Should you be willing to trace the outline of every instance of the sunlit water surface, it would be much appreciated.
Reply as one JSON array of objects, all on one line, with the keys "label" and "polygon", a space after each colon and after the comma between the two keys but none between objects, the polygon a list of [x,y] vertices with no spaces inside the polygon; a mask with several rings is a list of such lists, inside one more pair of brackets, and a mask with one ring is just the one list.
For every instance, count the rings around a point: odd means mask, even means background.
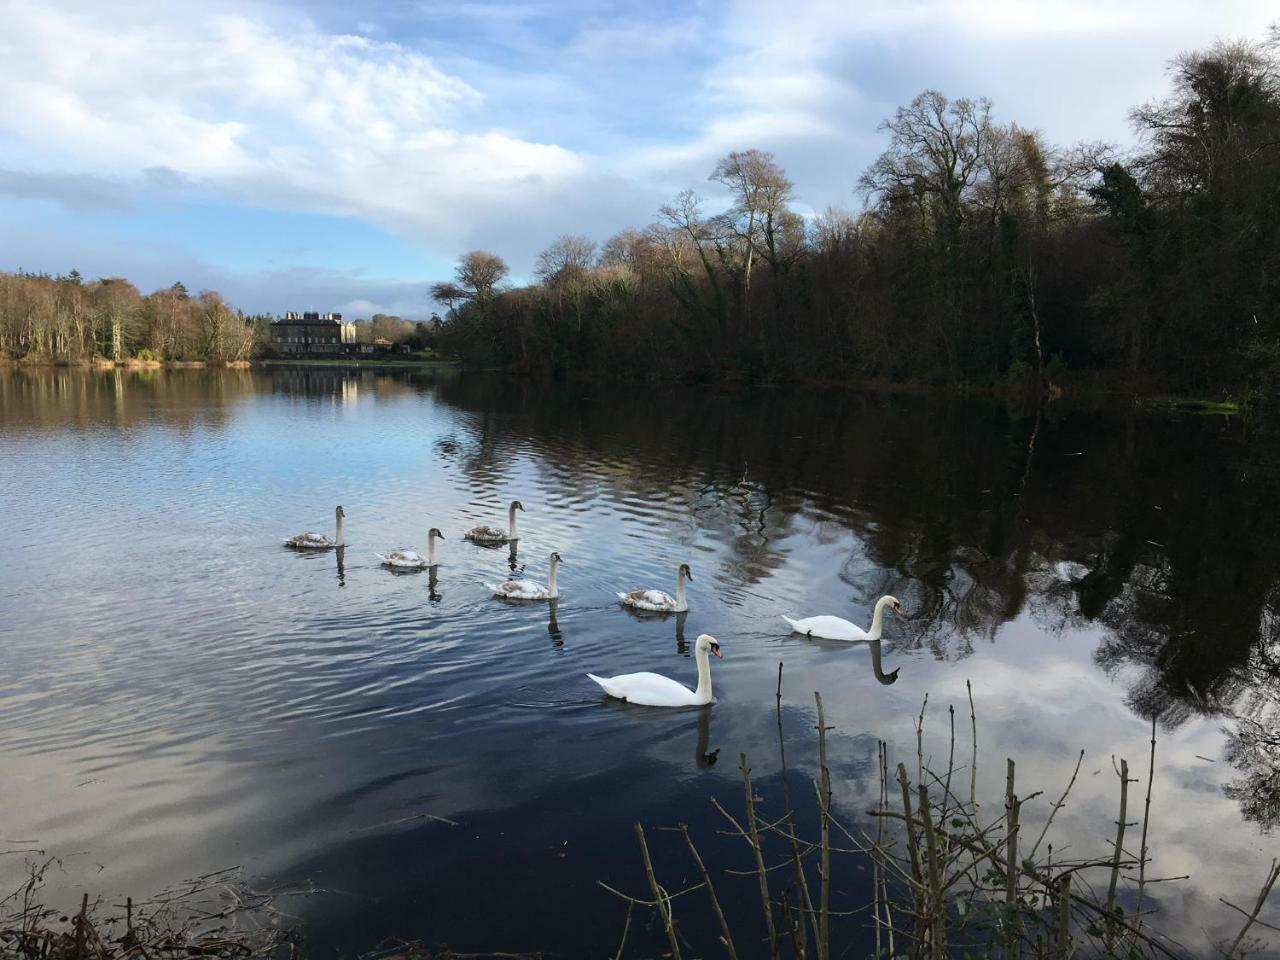
[{"label": "sunlit water surface", "polygon": [[[775,691],[780,660],[788,762],[804,808],[815,764],[813,690],[824,693],[839,815],[856,829],[878,793],[877,740],[914,765],[916,716],[927,693],[925,752],[944,766],[953,703],[959,754],[969,750],[966,680],[972,681],[979,728],[978,794],[992,801],[1003,791],[1004,757],[1017,758],[1020,792],[1060,793],[1082,748],[1086,761],[1054,830],[1075,856],[1105,855],[1117,797],[1111,757],[1127,757],[1144,791],[1151,716],[1158,717],[1157,767],[1150,828],[1154,876],[1193,875],[1157,888],[1163,926],[1199,954],[1238,926],[1216,897],[1250,904],[1275,846],[1276,784],[1276,504],[1251,485],[1257,459],[1240,420],[1123,411],[1010,412],[999,406],[814,391],[540,386],[449,374],[392,374],[314,369],[137,373],[56,370],[0,372],[0,511],[7,539],[0,607],[0,851],[39,847],[62,857],[49,893],[141,894],[222,866],[241,865],[253,884],[312,882],[319,892],[290,901],[317,955],[366,950],[390,935],[463,949],[550,950],[569,957],[613,955],[627,909],[596,883],[646,893],[633,825],[688,824],[714,867],[748,868],[748,850],[724,836],[709,796],[741,811],[740,753],[748,753],[765,810],[781,803]],[[703,631],[721,639],[712,708],[664,712],[606,702],[584,675],[652,669],[694,682],[693,641]],[[508,605],[490,599],[481,583],[508,574],[508,553],[461,542],[466,527],[502,521],[511,498],[524,501],[518,565],[543,580],[551,549],[564,555],[559,604]],[[907,617],[888,621],[882,656],[893,685],[875,677],[867,650],[790,636],[779,615],[832,613],[863,622],[884,592],[902,599]],[[688,618],[636,618],[618,607],[614,591],[650,586],[671,590],[678,562],[693,568]],[[382,570],[374,553],[424,543],[430,525],[445,533],[436,577]],[[336,503],[348,516],[344,555],[291,553],[280,540],[305,528],[330,533]],[[695,880],[679,835],[651,831],[656,870],[671,890]],[[720,894],[748,940],[761,932],[754,881],[726,876]],[[853,857],[840,858],[833,907],[852,911],[868,901],[868,871]],[[713,919],[700,897],[681,900],[682,929],[701,953],[716,953]],[[662,950],[662,930],[638,914],[629,936],[637,956]],[[842,942],[870,946],[863,915],[839,920]],[[0,876],[17,885],[24,855],[0,855]],[[1050,802],[1041,797],[1022,816],[1038,831]]]}]

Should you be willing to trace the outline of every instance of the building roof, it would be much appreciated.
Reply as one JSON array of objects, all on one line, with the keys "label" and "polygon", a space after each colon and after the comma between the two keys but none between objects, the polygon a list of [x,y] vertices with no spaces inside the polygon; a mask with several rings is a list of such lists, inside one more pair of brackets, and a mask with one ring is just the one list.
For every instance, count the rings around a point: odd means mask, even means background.
[{"label": "building roof", "polygon": [[273,323],[290,324],[340,324],[344,322],[342,313],[330,313],[287,311],[285,315],[274,320]]}]

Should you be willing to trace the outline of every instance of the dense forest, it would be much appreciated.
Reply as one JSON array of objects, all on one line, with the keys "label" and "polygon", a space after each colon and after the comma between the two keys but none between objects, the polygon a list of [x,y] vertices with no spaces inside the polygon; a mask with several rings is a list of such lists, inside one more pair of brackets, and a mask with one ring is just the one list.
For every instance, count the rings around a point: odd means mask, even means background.
[{"label": "dense forest", "polygon": [[144,297],[129,281],[115,277],[86,282],[75,270],[57,278],[42,274],[0,273],[0,358],[12,356],[70,363],[102,358],[117,361],[129,359],[224,363],[249,359],[261,339],[260,329],[266,318],[247,317],[227,304],[219,294],[207,290],[193,297],[180,282]]},{"label": "dense forest", "polygon": [[[268,328],[270,315],[249,316],[229,306],[217,292],[203,291],[193,297],[181,282],[144,296],[128,281],[117,277],[86,281],[74,270],[65,275],[0,272],[0,359],[11,357],[52,363],[77,363],[96,359],[225,363],[272,355]],[[355,321],[357,342],[377,342],[383,339],[420,351],[432,345],[433,324],[379,313],[368,320]]]},{"label": "dense forest", "polygon": [[463,255],[452,280],[434,285],[434,297],[448,306],[443,345],[472,363],[567,375],[910,380],[956,384],[1039,383],[1075,372],[1109,371],[1119,381],[1206,391],[1265,381],[1280,362],[1280,33],[1266,43],[1224,43],[1174,60],[1168,96],[1131,110],[1140,146],[1128,155],[1103,143],[1055,149],[1039,132],[996,120],[987,99],[957,99],[927,90],[883,123],[888,148],[856,180],[864,212],[830,210],[808,221],[795,212],[792,182],[772,155],[754,149],[728,154],[709,173],[717,194],[733,201],[715,212],[691,189],[678,194],[646,228],[623,230],[599,247],[589,237],[561,236],[538,257],[535,285],[511,288],[503,260],[482,250]]}]

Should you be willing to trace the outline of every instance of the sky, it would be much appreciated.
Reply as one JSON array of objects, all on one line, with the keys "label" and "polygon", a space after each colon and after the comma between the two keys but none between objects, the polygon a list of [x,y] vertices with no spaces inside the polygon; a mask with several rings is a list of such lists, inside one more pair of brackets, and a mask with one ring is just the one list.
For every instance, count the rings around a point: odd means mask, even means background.
[{"label": "sky", "polygon": [[886,145],[878,124],[924,89],[992,99],[995,119],[1038,129],[1055,145],[1099,139],[1132,146],[1128,108],[1166,93],[1168,60],[1219,39],[1262,38],[1280,9],[1262,0],[1062,0],[894,0],[651,2],[374,0],[356,4],[334,0],[216,0],[188,5],[159,0],[0,0],[0,268],[129,277],[145,292],[181,281],[190,289],[216,289],[245,311],[334,310],[356,317],[385,311],[416,319],[430,314],[429,283],[449,277],[460,253],[481,247],[505,257],[517,281],[528,277],[537,253],[561,233],[583,234],[601,243],[618,230],[650,223],[657,208],[682,189],[696,189],[713,209],[725,201],[707,177],[718,159],[734,149],[770,150],[795,182],[795,207],[806,216],[830,206],[858,209],[857,177]]}]

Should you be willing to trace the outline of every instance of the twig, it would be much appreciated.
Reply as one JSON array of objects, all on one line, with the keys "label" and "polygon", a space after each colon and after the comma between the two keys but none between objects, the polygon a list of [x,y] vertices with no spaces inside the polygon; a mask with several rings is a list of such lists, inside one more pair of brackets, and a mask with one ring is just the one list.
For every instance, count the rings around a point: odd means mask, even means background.
[{"label": "twig", "polygon": [[777,935],[773,921],[771,900],[769,892],[768,879],[758,832],[754,806],[753,791],[750,778],[750,769],[747,763],[747,756],[745,752],[740,754],[740,766],[743,777],[748,829],[748,838],[753,850],[756,862],[762,906],[770,948],[771,956],[776,959],[779,955]]},{"label": "twig", "polygon": [[1151,731],[1148,778],[1146,792],[1139,853],[1139,868],[1135,914],[1141,916],[1144,901],[1146,881],[1145,869],[1149,859],[1147,842],[1153,781],[1154,777],[1154,766],[1156,743],[1156,716],[1153,712],[1151,727]]},{"label": "twig", "polygon": [[691,838],[686,824],[680,823],[679,829],[685,841],[706,886],[713,910],[717,916],[722,932],[721,940],[731,960],[738,960],[729,926],[722,911],[716,892],[704,863]]},{"label": "twig", "polygon": [[632,912],[634,904],[629,902],[627,906],[627,912],[622,935],[614,960],[621,960],[627,939],[630,925]]},{"label": "twig", "polygon": [[1257,917],[1270,894],[1272,889],[1280,875],[1280,860],[1273,859],[1266,879],[1263,884],[1253,910],[1240,932],[1224,955],[1224,960],[1232,960],[1250,928],[1258,921]]},{"label": "twig", "polygon": [[681,956],[678,940],[675,933],[674,923],[669,900],[660,886],[655,876],[646,842],[643,828],[638,821],[633,825],[639,841],[646,874],[668,937],[671,950],[671,956],[676,960],[680,960]]},{"label": "twig", "polygon": [[820,772],[821,782],[819,793],[821,820],[821,877],[818,954],[820,960],[829,960],[830,954],[829,925],[829,906],[831,881],[830,868],[830,825],[831,781],[827,758],[825,714],[821,694],[815,691],[819,745]]},{"label": "twig", "polygon": [[1018,878],[1019,864],[1018,857],[1019,815],[1020,805],[1014,789],[1015,783],[1015,763],[1010,757],[1007,762],[1006,801],[1006,883],[1005,896],[1007,932],[1006,960],[1016,960],[1020,933],[1018,898]]},{"label": "twig", "polygon": [[966,684],[971,714],[972,739],[973,743],[973,757],[971,765],[971,782],[970,805],[973,810],[977,810],[976,795],[976,775],[978,751],[978,746],[976,722],[976,715],[972,695],[971,682],[966,678]]},{"label": "twig", "polygon": [[1075,768],[1067,786],[1060,798],[1055,804],[1041,832],[1028,855],[1027,859],[1033,860],[1040,844],[1043,840],[1059,810],[1064,805],[1077,777],[1085,752],[1081,749]]},{"label": "twig", "polygon": [[1120,768],[1118,772],[1121,783],[1119,816],[1117,823],[1117,835],[1115,843],[1114,856],[1106,904],[1106,913],[1114,914],[1117,885],[1120,871],[1120,865],[1123,854],[1123,842],[1126,825],[1127,803],[1127,792],[1129,780],[1127,760],[1122,758],[1120,762]]},{"label": "twig", "polygon": [[[815,921],[813,907],[798,842],[794,836],[795,832],[794,818],[787,771],[781,703],[781,693],[783,669],[783,661],[779,661],[777,683],[775,697],[784,808],[784,818],[788,826],[788,831],[792,836],[790,840],[794,880],[803,898],[806,913],[812,925]],[[799,933],[799,952],[804,953],[806,937],[803,928]],[[814,933],[816,937],[818,932],[815,926]]]}]

